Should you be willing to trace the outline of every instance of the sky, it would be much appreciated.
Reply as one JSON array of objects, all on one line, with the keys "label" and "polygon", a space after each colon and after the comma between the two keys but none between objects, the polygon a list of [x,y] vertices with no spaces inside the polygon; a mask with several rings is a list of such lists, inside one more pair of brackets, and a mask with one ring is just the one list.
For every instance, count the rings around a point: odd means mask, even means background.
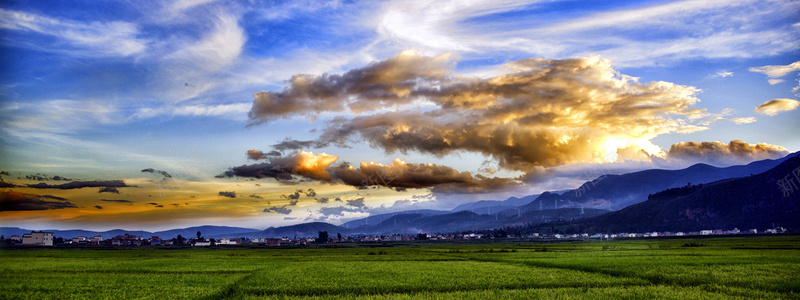
[{"label": "sky", "polygon": [[598,175],[655,168],[678,169],[697,163],[726,166],[782,157],[800,149],[800,2],[796,1],[279,1],[8,1],[0,5],[0,225],[30,229],[159,230],[202,225],[239,226],[258,229],[316,221],[338,224],[369,215],[415,209],[450,209],[473,200],[495,200],[574,188]]}]

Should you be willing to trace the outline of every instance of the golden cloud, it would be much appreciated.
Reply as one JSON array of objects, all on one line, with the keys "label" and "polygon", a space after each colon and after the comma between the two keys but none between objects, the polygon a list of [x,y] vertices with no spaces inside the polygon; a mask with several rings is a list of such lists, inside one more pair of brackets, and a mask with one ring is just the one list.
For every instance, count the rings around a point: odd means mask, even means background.
[{"label": "golden cloud", "polygon": [[766,115],[773,116],[779,113],[789,111],[796,109],[800,106],[800,101],[795,100],[791,99],[780,98],[767,101],[763,103],[756,107],[755,112]]},{"label": "golden cloud", "polygon": [[[618,149],[633,147],[651,154],[661,151],[648,140],[661,134],[673,132],[692,132],[705,129],[708,122],[703,123],[699,120],[710,115],[703,109],[690,108],[697,102],[697,88],[665,82],[639,83],[637,79],[617,72],[608,60],[596,57],[555,60],[532,58],[508,63],[502,66],[507,72],[491,78],[468,78],[455,73],[447,56],[429,57],[410,52],[404,52],[394,57],[339,75],[300,75],[293,77],[285,91],[256,93],[250,117],[255,124],[295,116],[314,116],[324,112],[353,112],[355,117],[338,116],[327,122],[327,128],[317,142],[322,145],[332,144],[345,146],[354,139],[362,139],[390,153],[416,151],[442,156],[459,150],[481,153],[496,159],[501,168],[527,172],[536,167],[550,167],[573,163],[616,160]],[[400,109],[414,100],[425,102],[427,106]],[[397,108],[390,112],[376,110],[387,106]]]},{"label": "golden cloud", "polygon": [[672,145],[666,155],[667,159],[692,160],[714,162],[729,162],[733,160],[736,162],[747,162],[762,159],[772,159],[782,157],[790,153],[786,148],[779,146],[763,143],[751,144],[738,140],[734,140],[726,144],[718,141],[712,142],[682,142]]}]

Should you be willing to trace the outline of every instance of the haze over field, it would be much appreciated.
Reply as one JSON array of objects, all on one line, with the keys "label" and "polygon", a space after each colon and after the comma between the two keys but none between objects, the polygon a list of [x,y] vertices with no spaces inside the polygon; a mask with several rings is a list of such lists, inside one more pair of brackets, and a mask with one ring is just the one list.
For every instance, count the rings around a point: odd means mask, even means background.
[{"label": "haze over field", "polygon": [[[652,169],[684,169],[700,162],[718,167],[778,159],[800,150],[800,3],[796,1],[127,1],[52,3],[51,1],[5,1],[0,3],[0,226],[26,229],[162,230],[212,224],[262,229],[318,221],[336,225],[386,213],[425,209],[448,211],[478,200],[496,200],[577,189],[582,192],[610,194],[612,186],[585,192],[578,187],[599,177]],[[588,202],[587,207],[615,210],[647,198]],[[705,179],[722,180],[728,173],[710,173]],[[505,209],[530,203],[507,200]],[[466,205],[478,213],[483,204]],[[735,174],[747,176],[748,169],[737,169]]]}]

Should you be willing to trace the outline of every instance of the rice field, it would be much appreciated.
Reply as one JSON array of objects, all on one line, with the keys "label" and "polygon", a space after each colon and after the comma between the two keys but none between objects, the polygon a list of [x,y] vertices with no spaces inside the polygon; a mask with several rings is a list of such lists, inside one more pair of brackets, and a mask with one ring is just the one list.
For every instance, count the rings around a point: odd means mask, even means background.
[{"label": "rice field", "polygon": [[181,249],[149,248],[121,250],[58,249],[7,249],[0,251],[0,299],[11,299],[302,299],[518,299],[522,298],[585,299],[611,298],[616,299],[719,299],[742,298],[800,299],[800,236],[763,236],[696,239],[634,240],[545,244],[518,242],[470,244],[411,243],[377,248],[358,246],[294,249],[262,248]]}]

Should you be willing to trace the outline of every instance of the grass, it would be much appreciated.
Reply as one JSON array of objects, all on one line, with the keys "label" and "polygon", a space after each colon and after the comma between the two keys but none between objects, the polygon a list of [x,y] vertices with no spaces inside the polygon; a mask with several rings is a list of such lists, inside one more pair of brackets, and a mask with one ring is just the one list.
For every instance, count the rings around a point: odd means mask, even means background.
[{"label": "grass", "polygon": [[134,299],[405,299],[515,299],[523,298],[706,299],[753,298],[800,299],[800,237],[790,236],[769,237],[650,240],[636,240],[547,244],[510,243],[457,245],[453,244],[425,243],[395,247],[367,248],[363,247],[286,249],[201,249],[163,250],[148,248],[129,250],[33,249],[0,251],[0,299],[98,299],[111,298]]}]

